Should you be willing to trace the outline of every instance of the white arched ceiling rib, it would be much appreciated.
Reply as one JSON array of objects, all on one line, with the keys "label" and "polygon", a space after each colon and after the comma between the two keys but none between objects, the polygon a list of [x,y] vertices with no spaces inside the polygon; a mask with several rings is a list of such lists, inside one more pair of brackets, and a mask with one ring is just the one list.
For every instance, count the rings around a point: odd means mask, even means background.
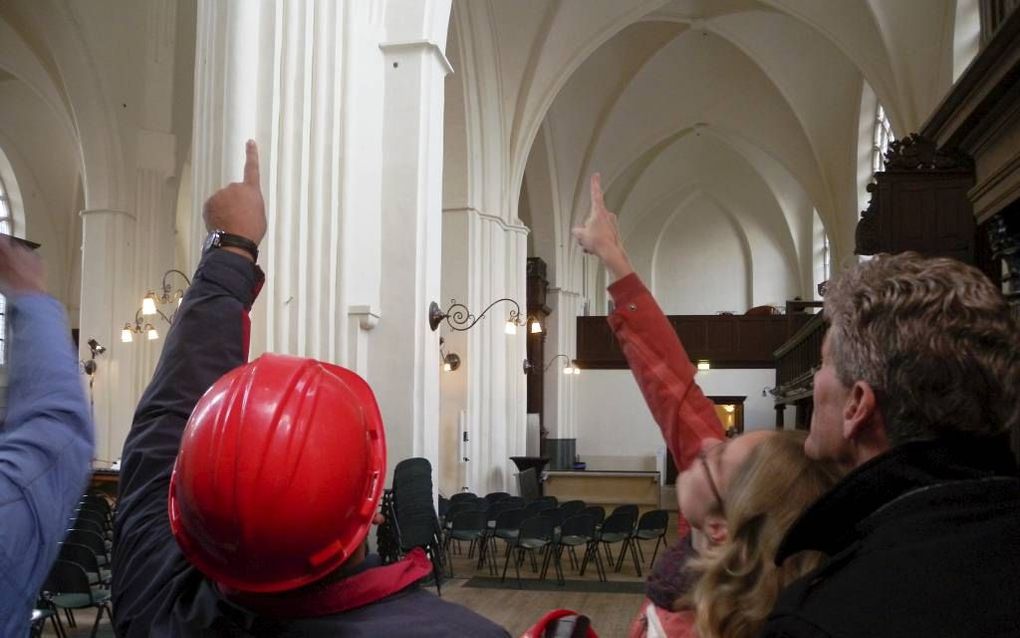
[{"label": "white arched ceiling rib", "polygon": [[459,62],[452,77],[446,81],[459,83],[462,97],[466,146],[465,178],[466,182],[466,206],[509,220],[505,197],[507,178],[505,117],[503,103],[502,75],[495,28],[488,3],[462,0],[454,3],[451,20],[454,24],[449,35],[457,39],[456,46]]},{"label": "white arched ceiling rib", "polygon": [[77,137],[71,117],[66,95],[58,88],[58,84],[53,74],[55,70],[40,59],[38,52],[31,49],[20,33],[4,18],[0,18],[0,67],[24,83],[51,109],[65,131],[72,138]]},{"label": "white arched ceiling rib", "polygon": [[86,208],[129,209],[128,197],[130,189],[125,183],[124,166],[124,153],[116,114],[109,101],[110,92],[106,89],[90,47],[86,44],[80,18],[74,11],[88,11],[87,6],[53,0],[8,0],[18,7],[20,14],[26,16],[26,22],[46,26],[46,30],[38,29],[51,56],[68,103],[77,141],[80,145]]},{"label": "white arched ceiling rib", "polygon": [[570,237],[561,233],[560,212],[559,178],[555,158],[555,150],[548,126],[543,126],[534,142],[524,176],[522,191],[522,197],[526,195],[531,215],[531,223],[529,237],[533,241],[534,255],[544,259],[549,269],[547,276],[554,288],[560,286],[559,274],[564,266],[563,261],[565,252],[562,248],[564,237]]},{"label": "white arched ceiling rib", "polygon": [[[627,243],[635,228],[642,226],[648,214],[671,207],[670,202],[681,196],[686,188],[696,187],[710,196],[733,215],[753,245],[774,247],[789,280],[795,282],[794,287],[799,287],[803,278],[797,248],[784,212],[765,181],[752,164],[723,139],[710,135],[698,133],[681,138],[653,162],[644,172],[620,211],[621,233]],[[811,208],[807,207],[801,214],[810,225]],[[766,254],[766,250],[758,250],[758,254]]]},{"label": "white arched ceiling rib", "polygon": [[[789,105],[759,68],[731,44],[714,35],[692,37],[691,32],[685,32],[666,47],[648,64],[619,103],[599,143],[594,165],[600,167],[609,182],[626,170],[649,149],[682,130],[709,122],[708,128],[728,136],[735,135],[749,140],[785,166],[805,188],[820,209],[831,208],[831,200],[812,154],[810,144]],[[688,60],[683,68],[677,68],[675,60]]]},{"label": "white arched ceiling rib", "polygon": [[561,90],[546,117],[546,122],[555,122],[556,139],[563,141],[557,144],[558,158],[562,167],[561,173],[569,184],[572,177],[573,189],[564,189],[563,210],[574,212],[574,217],[566,216],[563,220],[564,230],[583,220],[582,203],[588,204],[588,176],[594,169],[591,162],[595,148],[614,106],[644,64],[660,49],[680,32],[684,27],[674,24],[642,22],[628,27],[609,40],[578,68]]},{"label": "white arched ceiling rib", "polygon": [[[816,31],[801,22],[783,14],[758,11],[720,17],[709,23],[710,27],[735,45],[769,77],[798,119],[809,141],[836,214],[856,217],[853,145],[856,139],[857,118],[861,81],[860,71],[836,48]],[[798,42],[798,47],[776,46],[776,42]]]},{"label": "white arched ceiling rib", "polygon": [[[695,274],[692,279],[706,282],[710,279],[705,271],[712,271],[712,267],[703,269],[704,264],[696,257],[690,260],[691,253],[684,246],[671,244],[678,223],[685,222],[685,227],[694,227],[694,216],[699,217],[698,229],[702,231],[713,226],[712,221],[704,218],[705,213],[711,214],[713,208],[718,211],[741,252],[742,262],[741,272],[744,280],[741,303],[746,308],[752,305],[754,297],[754,254],[744,230],[730,210],[724,205],[696,186],[678,205],[661,207],[658,212],[659,219],[651,220],[649,231],[654,235],[651,251],[639,251],[636,257],[649,274],[650,289],[663,304],[666,312],[690,314],[710,312],[721,308],[692,307],[686,303],[681,306],[673,304],[671,291],[676,287],[676,281],[665,281],[661,274],[664,268],[672,272],[675,268],[666,268],[665,263],[676,258],[683,251],[686,265],[682,271]],[[725,288],[715,277],[721,274],[715,272],[712,278],[712,287],[719,289]],[[722,272],[732,276],[733,270],[731,261]]]},{"label": "white arched ceiling rib", "polygon": [[760,0],[807,23],[831,40],[859,68],[882,102],[896,131],[916,131],[948,87],[928,89],[931,76],[941,61],[941,56],[931,57],[932,50],[928,42],[941,40],[943,32],[942,21],[946,19],[945,0],[908,0],[872,4],[869,0],[834,2],[819,2],[815,0]]},{"label": "white arched ceiling rib", "polygon": [[555,10],[531,44],[531,53],[526,68],[530,71],[521,78],[510,140],[511,193],[516,193],[519,189],[531,144],[549,109],[560,90],[572,74],[590,55],[615,34],[647,13],[665,4],[665,0],[637,0],[627,3],[616,0],[570,0],[558,3],[549,3],[544,0],[531,0],[531,2],[499,3],[495,5],[497,11],[505,12],[510,22],[522,20],[509,14],[523,14],[528,6],[546,7],[552,4]]}]

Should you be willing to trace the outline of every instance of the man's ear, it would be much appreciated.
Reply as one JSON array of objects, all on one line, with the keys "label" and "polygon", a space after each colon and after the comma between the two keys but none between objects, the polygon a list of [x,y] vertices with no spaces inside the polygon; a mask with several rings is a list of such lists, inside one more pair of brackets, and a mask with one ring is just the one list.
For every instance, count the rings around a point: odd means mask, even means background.
[{"label": "man's ear", "polygon": [[884,417],[879,407],[876,393],[869,383],[862,381],[858,381],[850,388],[843,413],[843,435],[845,439],[854,443],[855,448],[869,457],[876,453],[880,453],[888,448],[888,438],[885,425]]},{"label": "man's ear", "polygon": [[728,537],[728,529],[725,516],[718,514],[710,514],[705,517],[703,530],[712,545],[719,545],[726,541]]}]

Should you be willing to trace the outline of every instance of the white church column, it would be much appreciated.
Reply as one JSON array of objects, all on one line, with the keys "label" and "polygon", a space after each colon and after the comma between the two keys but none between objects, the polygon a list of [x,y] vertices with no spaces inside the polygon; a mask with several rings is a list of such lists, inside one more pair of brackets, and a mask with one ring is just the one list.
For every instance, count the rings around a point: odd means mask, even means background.
[{"label": "white church column", "polygon": [[[428,309],[430,302],[439,298],[442,224],[441,211],[442,184],[444,79],[451,70],[443,51],[450,3],[427,3],[396,1],[389,4],[387,41],[380,45],[385,57],[385,80],[383,162],[381,266],[381,319],[373,337],[369,361],[369,380],[382,399],[381,406],[387,427],[390,467],[405,457],[426,457],[437,470],[439,446],[439,356],[437,335],[428,326]],[[421,16],[428,15],[431,9],[444,17],[432,32]]]},{"label": "white church column", "polygon": [[83,231],[82,258],[82,292],[80,314],[80,357],[89,358],[87,340],[94,338],[108,350],[99,358],[91,392],[96,433],[95,458],[109,462],[119,457],[122,444],[128,432],[137,399],[137,383],[134,364],[136,352],[131,343],[120,342],[120,329],[128,316],[133,318],[141,298],[131,294],[136,285],[134,254],[133,250],[136,240],[136,215],[131,212],[107,209],[89,209],[81,211]]},{"label": "white church column", "polygon": [[[408,456],[425,456],[435,463],[438,443],[438,348],[427,324],[428,300],[438,297],[443,94],[441,82],[450,68],[442,53],[450,2],[380,2],[199,0],[193,153],[194,211],[217,187],[240,178],[245,139],[259,141],[269,229],[259,257],[268,279],[253,312],[252,357],[268,350],[309,356],[350,366],[366,377],[375,390],[386,425],[391,465]],[[199,221],[194,226],[189,268],[197,261],[204,228]]]},{"label": "white church column", "polygon": [[[504,301],[494,307],[469,332],[452,332],[444,323],[440,329],[447,341],[447,349],[461,355],[461,370],[443,375],[443,406],[444,432],[457,428],[461,410],[468,439],[464,456],[451,459],[449,455],[455,451],[444,447],[444,477],[457,476],[463,486],[479,494],[499,490],[516,491],[514,476],[516,469],[509,457],[526,455],[526,379],[522,367],[525,356],[525,325],[513,336],[505,334],[505,322],[513,306]],[[477,314],[495,300],[506,297],[517,301],[522,311],[526,308],[526,228],[520,225],[508,225],[500,218],[482,213],[472,208],[456,208],[443,211],[443,296],[439,303],[446,309],[454,298]]]},{"label": "white church column", "polygon": [[[544,416],[543,425],[546,431],[546,454],[551,458],[561,456],[560,466],[574,461],[578,431],[576,419],[576,399],[575,390],[577,375],[563,375],[563,367],[568,362],[561,358],[552,364],[544,376],[543,396],[544,400],[543,412]],[[583,301],[578,293],[558,288],[549,288],[545,301],[552,311],[546,322],[547,332],[545,350],[546,362],[558,354],[566,354],[572,361],[576,356],[576,317],[581,313]]]}]

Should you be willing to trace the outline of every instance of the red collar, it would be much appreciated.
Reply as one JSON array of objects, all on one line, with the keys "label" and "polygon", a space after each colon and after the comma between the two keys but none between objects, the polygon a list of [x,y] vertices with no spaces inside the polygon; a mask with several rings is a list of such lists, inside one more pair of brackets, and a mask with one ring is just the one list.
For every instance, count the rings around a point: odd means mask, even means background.
[{"label": "red collar", "polygon": [[267,617],[285,619],[325,616],[347,611],[368,605],[400,591],[427,576],[432,570],[432,565],[422,548],[415,548],[404,559],[392,564],[369,569],[322,587],[311,587],[296,591],[271,594],[259,594],[238,591],[219,585],[220,593],[229,600]]}]

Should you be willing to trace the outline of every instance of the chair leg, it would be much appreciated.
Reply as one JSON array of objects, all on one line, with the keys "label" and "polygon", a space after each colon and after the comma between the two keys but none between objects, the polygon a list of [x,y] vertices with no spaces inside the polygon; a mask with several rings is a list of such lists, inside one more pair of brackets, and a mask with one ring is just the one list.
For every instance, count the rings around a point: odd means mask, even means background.
[{"label": "chair leg", "polygon": [[64,608],[65,616],[68,621],[68,626],[71,628],[77,628],[76,620],[71,609],[67,608]]},{"label": "chair leg", "polygon": [[565,580],[561,561],[562,547],[561,547],[559,552],[555,553],[554,558],[553,556],[555,570],[557,577],[557,584],[560,586],[565,586]]},{"label": "chair leg", "polygon": [[50,617],[52,623],[54,627],[55,632],[59,638],[66,638],[67,635],[60,617],[59,609],[53,608],[54,615]]},{"label": "chair leg", "polygon": [[664,534],[657,538],[655,546],[651,560],[649,564],[650,570],[654,565],[654,564],[660,544],[664,541]]},{"label": "chair leg", "polygon": [[543,548],[543,559],[542,566],[539,577],[539,580],[544,580],[547,574],[548,567],[552,556],[551,546],[547,545]]},{"label": "chair leg", "polygon": [[616,562],[614,571],[618,573],[621,572],[622,568],[623,561],[626,553],[628,544],[630,539],[624,539],[623,543]]},{"label": "chair leg", "polygon": [[512,552],[510,550],[508,545],[508,550],[506,554],[503,571],[502,573],[501,582],[505,582],[505,579]]},{"label": "chair leg", "polygon": [[607,582],[608,579],[606,573],[605,568],[601,560],[601,558],[597,546],[592,548],[596,567],[597,574],[601,582]]},{"label": "chair leg", "polygon": [[643,564],[644,559],[643,552],[640,542],[640,540],[635,537],[633,541],[633,542],[637,547],[638,554]]},{"label": "chair leg", "polygon": [[97,606],[97,613],[96,618],[89,638],[95,638],[98,628],[100,622],[103,614],[104,608],[105,610],[107,605],[103,604]]},{"label": "chair leg", "polygon": [[518,558],[515,562],[515,570],[518,588],[522,590],[522,585],[520,577],[520,565],[523,561],[524,557],[524,551],[525,551],[523,547],[518,547]]},{"label": "chair leg", "polygon": [[447,560],[449,571],[449,577],[454,578],[453,558],[450,546],[452,539],[448,537],[445,544],[445,553]]},{"label": "chair leg", "polygon": [[638,560],[638,551],[635,550],[636,541],[629,544],[630,548],[630,551],[634,566],[638,577],[642,577],[641,561]]}]

